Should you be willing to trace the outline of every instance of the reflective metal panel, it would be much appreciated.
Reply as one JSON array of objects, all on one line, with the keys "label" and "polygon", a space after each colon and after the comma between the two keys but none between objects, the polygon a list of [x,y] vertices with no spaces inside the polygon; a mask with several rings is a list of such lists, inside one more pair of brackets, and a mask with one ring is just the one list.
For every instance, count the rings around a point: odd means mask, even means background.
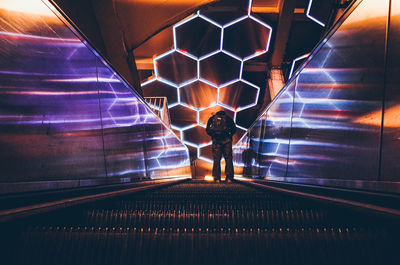
[{"label": "reflective metal panel", "polygon": [[282,177],[286,175],[287,167],[287,160],[289,149],[289,141],[291,126],[293,99],[293,95],[297,81],[295,79],[287,88],[275,101],[273,105],[268,110],[261,118],[263,122],[263,130],[261,136],[259,152],[259,163],[260,171],[259,173],[261,177]]},{"label": "reflective metal panel", "polygon": [[400,155],[400,92],[399,88],[400,82],[400,48],[400,1],[392,1],[391,10],[390,25],[387,62],[386,87],[384,122],[382,148],[381,180],[400,181],[400,165],[399,161]]},{"label": "reflective metal panel", "polygon": [[251,170],[251,164],[246,161],[250,161],[249,160],[246,156],[248,152],[247,150],[249,149],[248,140],[249,139],[247,134],[246,134],[234,145],[233,146],[233,161],[235,169],[236,170],[234,170],[237,175],[241,175],[249,177],[253,176],[250,174],[248,174],[246,170],[249,169]]},{"label": "reflective metal panel", "polygon": [[139,100],[118,78],[118,77],[103,64],[98,60],[99,91],[104,139],[104,149],[107,172],[107,177],[123,177],[140,178],[146,175],[145,161],[143,144],[145,137],[145,133],[140,119],[142,114],[140,110],[142,104]]},{"label": "reflective metal panel", "polygon": [[[366,13],[370,13],[371,3],[377,1],[363,1],[337,30],[333,36],[313,55],[311,60],[298,76],[298,83],[295,90],[295,97],[289,160],[288,177],[311,177],[342,179],[359,179],[370,180],[377,179],[379,156],[380,134],[380,119],[383,95],[385,35],[388,6],[388,2],[378,4],[380,8],[375,8],[374,15],[365,17]],[[370,113],[376,113],[378,118],[376,125],[370,122]]]},{"label": "reflective metal panel", "polygon": [[62,17],[58,12],[54,13],[40,0],[25,1],[18,0],[0,3],[0,158],[2,175],[0,181],[0,193],[18,192],[95,185],[159,178],[190,177],[190,171],[188,150],[160,120],[141,99],[76,32],[68,23],[62,21],[57,17]]},{"label": "reflective metal panel", "polygon": [[[4,5],[0,5],[0,142],[1,182],[78,179],[90,177],[104,177],[104,159],[102,153],[101,127],[96,82],[96,58],[78,38],[51,12],[35,13],[36,9],[20,11],[8,8]],[[41,1],[31,1],[37,6],[45,7]],[[21,1],[15,1],[14,4],[18,3],[22,5]]]},{"label": "reflective metal panel", "polygon": [[[243,175],[281,181],[391,192],[400,192],[399,179],[399,125],[397,117],[399,97],[398,88],[398,61],[400,18],[400,4],[391,0],[391,26],[387,26],[389,6],[389,1],[358,0],[342,19],[313,52],[305,64],[270,106],[268,110],[239,142],[241,145],[236,152],[254,152],[254,147],[249,143],[259,141],[259,150],[252,156],[258,158],[257,163],[240,164],[247,170]],[[285,93],[291,90],[292,103],[288,103],[287,107],[280,110]],[[252,136],[255,127],[262,128],[260,136]],[[382,135],[382,111],[384,107],[384,127]],[[385,73],[385,59],[387,59],[387,73]],[[290,122],[290,111],[294,114]],[[239,162],[239,154],[234,157]],[[388,48],[386,57],[386,43]]]}]

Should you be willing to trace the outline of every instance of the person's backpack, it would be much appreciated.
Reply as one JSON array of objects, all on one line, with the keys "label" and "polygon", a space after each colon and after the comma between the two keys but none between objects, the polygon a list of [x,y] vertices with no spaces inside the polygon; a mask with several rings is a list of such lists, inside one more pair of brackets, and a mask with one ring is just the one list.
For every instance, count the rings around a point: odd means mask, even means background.
[{"label": "person's backpack", "polygon": [[220,115],[215,115],[210,126],[211,131],[213,132],[213,136],[219,137],[223,137],[228,135],[228,128],[227,119],[226,115],[218,116]]}]

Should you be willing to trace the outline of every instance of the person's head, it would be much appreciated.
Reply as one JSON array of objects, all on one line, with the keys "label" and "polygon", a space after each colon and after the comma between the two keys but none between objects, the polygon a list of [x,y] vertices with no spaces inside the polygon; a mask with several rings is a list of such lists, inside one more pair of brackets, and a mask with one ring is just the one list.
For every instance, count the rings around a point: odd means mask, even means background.
[{"label": "person's head", "polygon": [[222,111],[218,111],[216,114],[216,115],[221,116],[226,115],[226,113],[225,112],[221,110]]}]

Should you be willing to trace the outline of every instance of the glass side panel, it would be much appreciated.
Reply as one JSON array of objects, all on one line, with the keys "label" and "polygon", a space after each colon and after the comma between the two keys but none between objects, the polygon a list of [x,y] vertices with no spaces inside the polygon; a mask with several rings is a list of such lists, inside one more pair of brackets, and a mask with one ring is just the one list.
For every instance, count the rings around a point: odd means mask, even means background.
[{"label": "glass side panel", "polygon": [[295,92],[295,100],[290,148],[288,177],[307,178],[354,179],[376,180],[378,171],[382,100],[384,84],[384,59],[386,24],[388,8],[388,2],[379,3],[371,17],[371,8],[376,5],[377,1],[363,1],[337,30],[334,34],[314,55],[309,63],[299,74],[297,86]]},{"label": "glass side panel", "polygon": [[2,175],[0,179],[0,193],[18,192],[126,182],[148,179],[184,177],[190,177],[189,157],[187,149],[145,104],[140,98],[79,35],[46,1],[34,0],[28,1],[17,0],[0,2],[0,154]]},{"label": "glass side panel", "polygon": [[[400,99],[399,87],[398,63],[400,40],[397,34],[400,28],[400,4],[396,1],[386,1],[361,0],[356,2],[348,10],[341,20],[314,51],[295,78],[290,80],[278,98],[269,106],[267,111],[255,125],[263,127],[261,137],[256,136],[252,139],[251,130],[243,137],[238,153],[253,152],[254,148],[249,144],[253,141],[260,141],[258,152],[248,157],[257,157],[257,163],[241,163],[250,174],[243,175],[254,177],[254,172],[264,179],[331,186],[394,192],[400,192],[399,178],[399,142],[398,103]],[[291,90],[293,103],[280,110],[284,94]],[[387,24],[390,2],[391,6],[390,28]],[[289,150],[287,169],[285,163],[288,154],[283,150]],[[382,130],[382,117],[385,127]],[[293,118],[289,114],[293,109]],[[277,121],[283,122],[277,126]]]},{"label": "glass side panel", "polygon": [[68,180],[92,177],[105,177],[104,160],[102,152],[101,125],[99,111],[95,56],[41,1],[35,0],[30,3],[43,9],[21,10],[11,8],[21,6],[21,1],[14,1],[9,10],[5,4],[0,4],[0,64],[0,136],[1,182],[56,180]]},{"label": "glass side panel", "polygon": [[392,1],[391,8],[390,26],[389,28],[388,59],[387,65],[385,106],[382,151],[381,180],[400,181],[400,165],[399,161],[400,153],[400,85],[400,48],[400,1]]},{"label": "glass side panel", "polygon": [[289,142],[291,126],[291,122],[293,102],[293,93],[296,85],[296,81],[293,81],[282,94],[281,93],[274,103],[263,117],[264,123],[264,130],[262,136],[262,141],[259,152],[260,176],[272,179],[279,177],[285,177],[287,169],[289,146]]},{"label": "glass side panel", "polygon": [[146,176],[146,169],[144,161],[144,150],[143,146],[144,136],[144,130],[140,118],[142,114],[139,106],[142,104],[136,96],[118,79],[116,75],[98,60],[98,69],[101,109],[104,133],[104,150],[108,177],[120,177],[141,178]]}]

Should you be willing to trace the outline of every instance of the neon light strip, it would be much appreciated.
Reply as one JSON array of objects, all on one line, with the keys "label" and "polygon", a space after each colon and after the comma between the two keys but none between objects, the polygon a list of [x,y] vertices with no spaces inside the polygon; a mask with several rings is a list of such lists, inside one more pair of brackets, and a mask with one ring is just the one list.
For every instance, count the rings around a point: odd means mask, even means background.
[{"label": "neon light strip", "polygon": [[212,52],[202,56],[198,59],[200,61],[212,56],[213,55],[214,55],[220,52],[222,50],[218,49],[220,50],[216,50]]},{"label": "neon light strip", "polygon": [[245,15],[245,16],[240,17],[228,23],[223,26],[224,29],[243,20],[249,17],[249,15]]},{"label": "neon light strip", "polygon": [[221,52],[223,49],[223,44],[224,32],[224,28],[222,28],[221,32],[220,47]]},{"label": "neon light strip", "polygon": [[230,55],[228,56],[232,57],[241,62],[243,61],[240,57],[226,50],[222,50],[224,49],[220,50],[227,55]]},{"label": "neon light strip", "polygon": [[310,11],[313,1],[314,0],[309,0],[309,2],[308,7],[306,12],[306,16],[323,27],[325,27],[325,23],[322,22],[314,17],[310,15]]},{"label": "neon light strip", "polygon": [[175,125],[171,125],[171,128],[179,131],[183,131],[197,126],[197,124],[190,124],[190,125],[183,127],[179,127]]},{"label": "neon light strip", "polygon": [[198,11],[198,13],[199,17],[218,27],[222,29],[223,26],[218,23],[215,21],[199,13],[201,11]]},{"label": "neon light strip", "polygon": [[311,53],[306,53],[308,54],[305,54],[301,56],[294,59],[292,63],[290,72],[289,76],[289,80],[292,77],[295,65],[296,62],[302,59],[307,58],[310,54]]},{"label": "neon light strip", "polygon": [[212,162],[214,161],[205,157],[201,156],[200,151],[200,149],[197,149],[197,157],[202,160],[210,163],[214,163]]},{"label": "neon light strip", "polygon": [[252,4],[252,0],[249,0],[249,1],[247,12],[249,16],[251,14]]},{"label": "neon light strip", "polygon": [[[174,49],[181,53],[182,54],[187,56],[195,60],[198,60],[199,58],[192,54],[186,51],[185,52],[177,47],[178,43],[177,45],[176,29],[186,23],[196,18],[202,19],[216,26],[222,30],[222,26],[213,20],[199,13],[201,12],[199,10],[195,15],[186,20],[184,20],[178,24],[174,25],[173,28],[173,41]],[[212,54],[216,51],[214,51],[208,54]],[[207,54],[205,55],[201,56],[203,57],[209,55]],[[221,38],[221,42],[222,44],[222,40]],[[220,50],[216,50],[217,52]]]},{"label": "neon light strip", "polygon": [[145,86],[157,80],[155,77],[152,78],[142,83],[141,82],[141,86]]},{"label": "neon light strip", "polygon": [[176,32],[176,28],[194,19],[199,16],[199,12],[197,12],[197,14],[190,17],[178,23],[173,26],[173,41],[174,49],[177,49]]},{"label": "neon light strip", "polygon": [[242,130],[247,131],[247,128],[241,126],[236,124],[236,127]]},{"label": "neon light strip", "polygon": [[[241,61],[246,61],[253,58],[265,53],[269,50],[272,32],[272,27],[255,17],[249,14],[246,16],[244,16],[237,19],[225,25],[224,25],[221,36],[221,51],[224,52]],[[256,22],[269,29],[268,38],[267,44],[265,48],[262,52],[258,51],[244,58],[243,59],[238,56],[231,53],[223,49],[223,33],[225,29],[226,28],[243,20],[245,19],[248,18]],[[250,1],[249,6],[251,6],[251,0]]]},{"label": "neon light strip", "polygon": [[228,105],[226,105],[220,102],[217,102],[217,105],[227,109],[233,112],[236,112],[236,110],[232,107]]}]

